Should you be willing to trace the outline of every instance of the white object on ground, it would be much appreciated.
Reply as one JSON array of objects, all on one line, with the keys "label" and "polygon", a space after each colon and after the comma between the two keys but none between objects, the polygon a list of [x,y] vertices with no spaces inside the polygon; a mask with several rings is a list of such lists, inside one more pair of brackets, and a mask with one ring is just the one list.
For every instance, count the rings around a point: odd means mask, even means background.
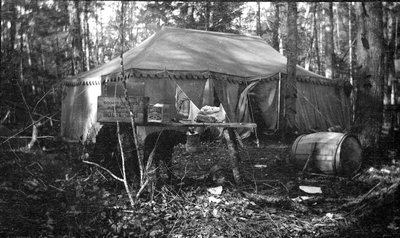
[{"label": "white object on ground", "polygon": [[219,187],[209,188],[206,190],[212,194],[216,195],[220,195],[222,192],[222,186],[217,186]]},{"label": "white object on ground", "polygon": [[322,194],[322,191],[320,187],[310,186],[299,186],[300,190],[301,190],[307,193],[312,194]]}]

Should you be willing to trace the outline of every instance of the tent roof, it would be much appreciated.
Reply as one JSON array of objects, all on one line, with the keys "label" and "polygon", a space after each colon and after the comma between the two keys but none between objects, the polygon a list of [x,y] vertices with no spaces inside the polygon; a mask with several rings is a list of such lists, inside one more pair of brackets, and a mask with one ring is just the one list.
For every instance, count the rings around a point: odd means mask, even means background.
[{"label": "tent roof", "polygon": [[[205,72],[229,75],[249,80],[256,78],[267,78],[280,73],[286,73],[287,69],[287,59],[263,40],[259,37],[254,37],[235,34],[165,27],[159,31],[136,47],[124,53],[124,69],[128,71],[151,71],[156,73],[171,72],[174,74],[204,74]],[[83,73],[72,78],[76,80],[94,79],[103,76],[109,79],[114,79],[120,75],[121,69],[119,56],[109,62],[93,70]],[[306,70],[298,65],[297,74],[299,77],[316,79],[324,81],[329,80],[319,75]]]}]

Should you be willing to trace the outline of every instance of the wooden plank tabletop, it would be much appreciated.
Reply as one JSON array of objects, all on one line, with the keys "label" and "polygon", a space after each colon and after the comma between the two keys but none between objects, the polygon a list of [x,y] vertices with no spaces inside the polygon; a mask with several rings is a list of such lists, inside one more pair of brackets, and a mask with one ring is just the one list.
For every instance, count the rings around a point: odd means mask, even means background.
[{"label": "wooden plank tabletop", "polygon": [[[206,127],[211,126],[215,127],[234,128],[254,128],[258,126],[254,123],[221,123],[223,122],[216,123],[196,122],[185,121],[182,121],[178,122],[158,123],[150,122],[145,124],[151,126],[170,126],[175,127],[173,126],[180,127]],[[153,125],[153,123],[157,124],[159,125]]]},{"label": "wooden plank tabletop", "polygon": [[[138,123],[134,123],[138,126],[144,126],[165,127],[206,127],[211,126],[215,127],[234,128],[255,128],[258,126],[254,123],[212,123],[184,121],[181,121],[177,122],[156,122]],[[104,123],[107,124],[111,124],[109,123]]]}]

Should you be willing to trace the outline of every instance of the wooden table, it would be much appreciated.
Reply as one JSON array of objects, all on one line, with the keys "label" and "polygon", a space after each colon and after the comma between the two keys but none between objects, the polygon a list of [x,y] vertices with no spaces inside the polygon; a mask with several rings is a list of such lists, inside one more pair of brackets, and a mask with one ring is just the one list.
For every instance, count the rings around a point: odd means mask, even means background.
[{"label": "wooden table", "polygon": [[[118,122],[121,124],[126,125],[130,124],[133,119],[135,128],[136,133],[139,127],[159,127],[172,129],[176,128],[217,127],[223,128],[223,135],[227,144],[233,173],[236,183],[240,184],[239,161],[238,148],[239,142],[235,132],[235,128],[255,128],[258,126],[254,123],[217,123],[195,122],[187,120],[161,122],[147,122],[147,108],[149,101],[149,97],[137,96],[130,96],[127,102],[126,97],[121,96],[117,97],[103,96],[98,96],[98,104],[97,121],[106,125],[114,125]],[[130,140],[132,131],[124,129],[121,133],[123,144],[123,151],[132,151],[132,141]],[[138,149],[138,157],[143,158],[143,151],[146,134],[144,129],[144,135],[135,137],[137,147]],[[165,118],[161,112],[160,118]]]},{"label": "wooden table", "polygon": [[[209,127],[217,127],[224,128],[223,133],[224,138],[228,149],[231,167],[236,184],[241,184],[241,178],[239,170],[239,165],[240,157],[238,151],[239,143],[238,138],[235,131],[236,128],[255,128],[258,126],[254,123],[216,123],[194,122],[183,120],[177,122],[155,122],[139,123],[135,123],[135,126],[156,127],[172,128]],[[138,141],[140,148],[143,148],[145,139],[141,136],[138,136],[139,141]],[[126,134],[131,132],[127,131]]]},{"label": "wooden table", "polygon": [[168,127],[214,127],[233,128],[255,128],[258,126],[254,123],[224,123],[220,122],[216,123],[196,122],[193,122],[184,120],[180,120],[179,122],[154,122],[140,123],[136,123],[137,126],[147,126]]}]

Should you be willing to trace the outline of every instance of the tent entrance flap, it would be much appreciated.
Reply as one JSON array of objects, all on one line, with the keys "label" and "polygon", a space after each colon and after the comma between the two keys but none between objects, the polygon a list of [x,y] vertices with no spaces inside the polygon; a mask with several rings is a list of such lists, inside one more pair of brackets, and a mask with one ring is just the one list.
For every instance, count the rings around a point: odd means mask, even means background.
[{"label": "tent entrance flap", "polygon": [[[257,126],[258,133],[266,133],[270,134],[276,131],[278,127],[278,102],[279,104],[278,95],[278,79],[270,79],[268,80],[258,80],[248,85],[240,94],[237,109],[237,120],[240,122],[255,122]],[[250,135],[250,131],[248,130],[241,129],[240,133],[242,137],[246,137]]]},{"label": "tent entrance flap", "polygon": [[253,100],[256,104],[251,108],[253,111],[254,119],[260,121],[258,124],[262,132],[270,134],[274,132],[278,129],[279,107],[279,80],[263,80],[254,85],[254,87],[251,91],[250,95]]},{"label": "tent entrance flap", "polygon": [[195,105],[199,108],[201,108],[203,103],[204,93],[207,80],[205,79],[198,79],[188,80],[182,79],[184,80],[178,79],[174,79],[170,81],[172,81],[180,88]]}]

